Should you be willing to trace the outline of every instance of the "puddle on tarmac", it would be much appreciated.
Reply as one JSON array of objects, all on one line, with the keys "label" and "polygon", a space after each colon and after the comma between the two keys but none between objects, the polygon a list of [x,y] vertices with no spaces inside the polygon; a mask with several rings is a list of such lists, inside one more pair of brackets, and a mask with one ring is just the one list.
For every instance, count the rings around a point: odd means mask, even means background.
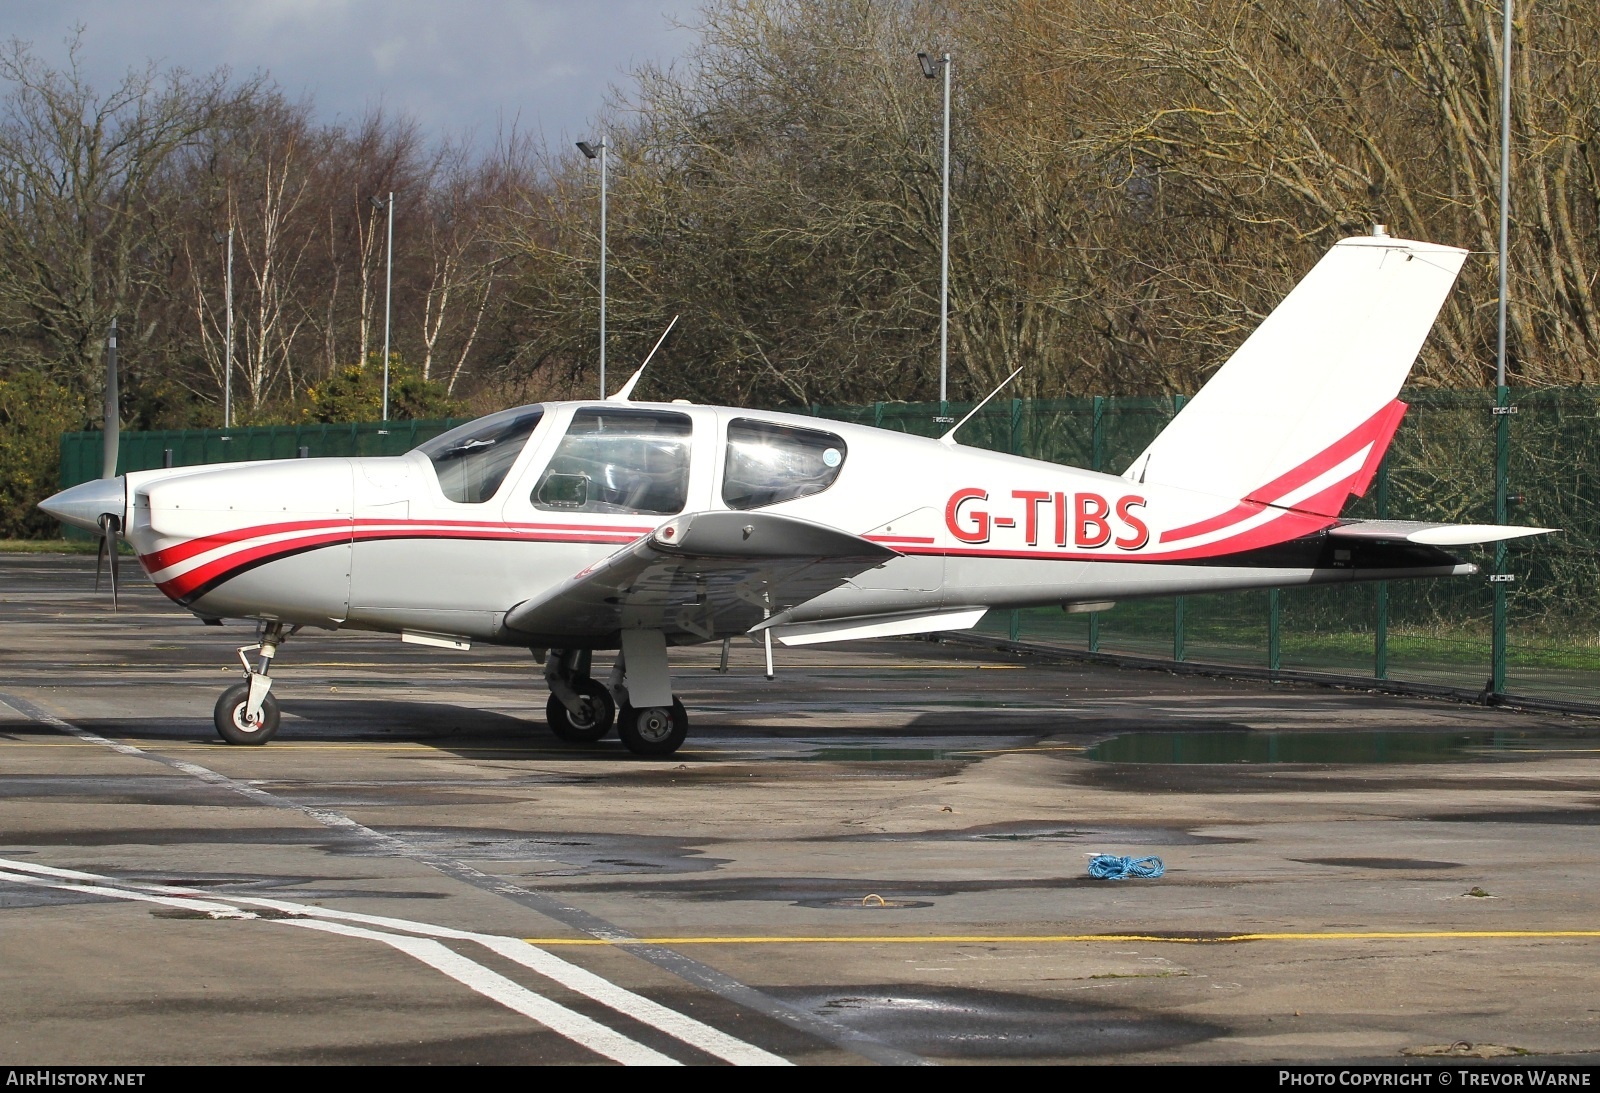
[{"label": "puddle on tarmac", "polygon": [[1191,765],[1226,764],[1406,764],[1457,762],[1491,759],[1528,759],[1552,753],[1600,752],[1600,738],[1509,731],[1429,732],[1353,732],[1224,730],[1220,731],[1150,732],[1122,734],[1098,743],[1082,753],[1084,758],[1105,763]]},{"label": "puddle on tarmac", "polygon": [[902,1049],[937,1058],[978,1059],[1031,1059],[1061,1057],[1114,1057],[1139,1052],[1167,1050],[1211,1039],[1223,1033],[1221,1027],[1185,1017],[1155,1014],[1079,1001],[970,988],[873,985],[836,990],[797,987],[772,991],[793,1004]]},{"label": "puddle on tarmac", "polygon": [[956,749],[892,747],[869,747],[826,747],[818,749],[803,757],[805,761],[844,762],[905,762],[967,760],[984,757],[969,750]]}]

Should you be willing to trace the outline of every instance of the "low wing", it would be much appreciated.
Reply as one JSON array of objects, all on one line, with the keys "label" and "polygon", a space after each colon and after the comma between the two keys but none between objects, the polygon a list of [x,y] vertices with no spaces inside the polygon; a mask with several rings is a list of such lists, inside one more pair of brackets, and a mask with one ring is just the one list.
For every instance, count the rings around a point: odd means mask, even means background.
[{"label": "low wing", "polygon": [[680,644],[742,634],[766,618],[816,597],[854,576],[897,557],[896,552],[846,532],[807,521],[766,513],[716,511],[689,514],[671,521],[544,594],[518,604],[507,613],[505,626],[527,637],[530,645],[609,644],[622,629],[663,630],[669,642]]},{"label": "low wing", "polygon": [[1361,520],[1348,522],[1329,528],[1326,534],[1333,539],[1404,542],[1440,547],[1461,546],[1497,542],[1536,535],[1552,533],[1555,529],[1510,525],[1458,525],[1423,522],[1388,520]]}]

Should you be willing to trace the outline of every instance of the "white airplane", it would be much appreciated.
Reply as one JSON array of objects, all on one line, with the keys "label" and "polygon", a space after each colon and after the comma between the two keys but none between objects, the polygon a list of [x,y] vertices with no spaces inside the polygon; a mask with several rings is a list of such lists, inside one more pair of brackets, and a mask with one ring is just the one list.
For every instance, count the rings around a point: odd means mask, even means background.
[{"label": "white airplane", "polygon": [[[40,507],[65,523],[129,541],[155,586],[204,621],[257,619],[259,642],[238,651],[246,676],[216,703],[215,727],[230,744],[265,744],[280,724],[269,669],[285,639],[304,626],[397,633],[406,641],[465,650],[472,641],[526,647],[544,659],[549,727],[564,741],[597,741],[616,725],[623,744],[638,755],[670,755],[684,741],[689,717],[672,691],[668,648],[747,634],[792,645],[972,628],[988,610],[1053,605],[1101,610],[1124,598],[1475,573],[1443,548],[1539,534],[1548,529],[1341,519],[1341,510],[1368,487],[1406,407],[1396,396],[1468,252],[1380,235],[1338,242],[1120,477],[958,445],[955,430],[937,440],[776,412],[628,400],[639,372],[611,399],[522,406],[475,420],[398,457],[308,459],[114,473],[114,444],[104,478],[57,493]],[[591,674],[593,652],[620,650],[606,683]]]}]

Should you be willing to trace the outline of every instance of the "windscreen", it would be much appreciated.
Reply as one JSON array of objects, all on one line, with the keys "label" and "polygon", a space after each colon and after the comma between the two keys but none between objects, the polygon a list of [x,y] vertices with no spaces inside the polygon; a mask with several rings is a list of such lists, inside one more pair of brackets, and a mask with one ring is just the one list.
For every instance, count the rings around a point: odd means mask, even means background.
[{"label": "windscreen", "polygon": [[474,421],[429,440],[416,448],[431,460],[443,493],[449,499],[459,503],[474,504],[486,502],[494,496],[543,414],[543,406],[526,406],[500,412]]},{"label": "windscreen", "polygon": [[734,419],[729,425],[722,497],[729,508],[739,510],[753,509],[818,493],[832,485],[841,471],[847,448],[841,437],[828,432],[791,427],[752,419]]}]

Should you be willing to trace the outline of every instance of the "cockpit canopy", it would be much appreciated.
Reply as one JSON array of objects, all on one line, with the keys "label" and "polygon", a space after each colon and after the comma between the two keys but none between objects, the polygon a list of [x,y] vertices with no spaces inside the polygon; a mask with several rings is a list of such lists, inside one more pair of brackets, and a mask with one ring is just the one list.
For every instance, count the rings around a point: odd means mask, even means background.
[{"label": "cockpit canopy", "polygon": [[[688,501],[693,419],[675,410],[628,406],[575,408],[564,435],[532,488],[529,501],[536,508],[549,511],[652,515],[673,515],[683,511]],[[833,432],[738,416],[727,423],[721,497],[730,510],[752,510],[812,495],[829,488],[840,474],[848,451],[843,438]],[[482,504],[495,496],[546,412],[541,404],[502,411],[465,424],[417,447],[431,461],[444,496],[459,504]]]}]

